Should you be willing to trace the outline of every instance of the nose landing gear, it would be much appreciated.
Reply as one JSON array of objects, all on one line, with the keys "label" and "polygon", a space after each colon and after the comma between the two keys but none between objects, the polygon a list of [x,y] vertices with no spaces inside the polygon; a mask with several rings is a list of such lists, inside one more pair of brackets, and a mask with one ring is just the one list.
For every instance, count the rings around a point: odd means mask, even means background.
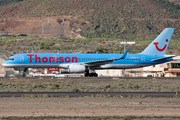
[{"label": "nose landing gear", "polygon": [[22,77],[26,77],[26,72],[28,69],[29,68],[24,68],[22,75]]}]

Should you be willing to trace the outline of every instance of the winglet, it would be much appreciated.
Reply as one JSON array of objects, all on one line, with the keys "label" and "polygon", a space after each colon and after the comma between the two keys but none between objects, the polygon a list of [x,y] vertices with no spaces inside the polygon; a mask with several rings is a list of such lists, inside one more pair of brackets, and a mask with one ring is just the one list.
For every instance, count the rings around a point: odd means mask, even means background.
[{"label": "winglet", "polygon": [[120,59],[124,59],[125,58],[127,54],[129,49],[125,50],[127,51],[121,56],[123,57],[120,57]]}]

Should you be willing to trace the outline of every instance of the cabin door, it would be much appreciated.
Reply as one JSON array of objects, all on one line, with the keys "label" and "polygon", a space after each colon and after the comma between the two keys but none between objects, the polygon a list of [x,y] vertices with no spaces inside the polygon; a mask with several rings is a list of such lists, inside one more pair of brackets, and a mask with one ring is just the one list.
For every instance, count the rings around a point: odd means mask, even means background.
[{"label": "cabin door", "polygon": [[141,63],[145,63],[145,56],[141,56]]},{"label": "cabin door", "polygon": [[20,63],[24,63],[24,56],[20,56]]}]

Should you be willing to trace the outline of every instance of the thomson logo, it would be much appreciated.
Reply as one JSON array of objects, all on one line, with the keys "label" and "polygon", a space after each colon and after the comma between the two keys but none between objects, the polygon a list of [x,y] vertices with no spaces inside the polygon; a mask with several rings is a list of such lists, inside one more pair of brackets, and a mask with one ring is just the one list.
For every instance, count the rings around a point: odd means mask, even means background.
[{"label": "thomson logo", "polygon": [[41,63],[41,62],[44,63],[48,63],[46,62],[53,63],[64,63],[64,62],[68,63],[72,62],[73,63],[77,63],[77,57],[38,57],[37,55],[31,54],[27,54],[27,56],[29,56],[30,63],[32,63],[32,56],[35,56],[35,63],[38,63],[36,62]]}]

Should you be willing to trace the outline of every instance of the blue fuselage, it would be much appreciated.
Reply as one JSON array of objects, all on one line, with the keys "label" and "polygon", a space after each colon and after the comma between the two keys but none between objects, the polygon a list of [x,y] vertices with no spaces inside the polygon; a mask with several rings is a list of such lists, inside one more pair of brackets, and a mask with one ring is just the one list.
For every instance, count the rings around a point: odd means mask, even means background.
[{"label": "blue fuselage", "polygon": [[[13,68],[66,68],[66,65],[74,64],[78,64],[91,62],[96,61],[101,61],[119,58],[120,56],[121,58],[122,54],[71,54],[65,53],[67,54],[42,53],[26,53],[22,54],[17,54],[12,56],[7,60],[3,63],[3,66]],[[92,66],[93,68],[98,69],[123,69],[136,68],[148,66],[158,64],[164,63],[172,60],[172,58],[164,59],[166,60],[154,61],[154,62],[150,60],[162,58],[165,56],[156,56],[140,54],[127,54],[125,58],[124,59],[116,60],[110,63],[106,64],[102,64],[98,66]]]}]

